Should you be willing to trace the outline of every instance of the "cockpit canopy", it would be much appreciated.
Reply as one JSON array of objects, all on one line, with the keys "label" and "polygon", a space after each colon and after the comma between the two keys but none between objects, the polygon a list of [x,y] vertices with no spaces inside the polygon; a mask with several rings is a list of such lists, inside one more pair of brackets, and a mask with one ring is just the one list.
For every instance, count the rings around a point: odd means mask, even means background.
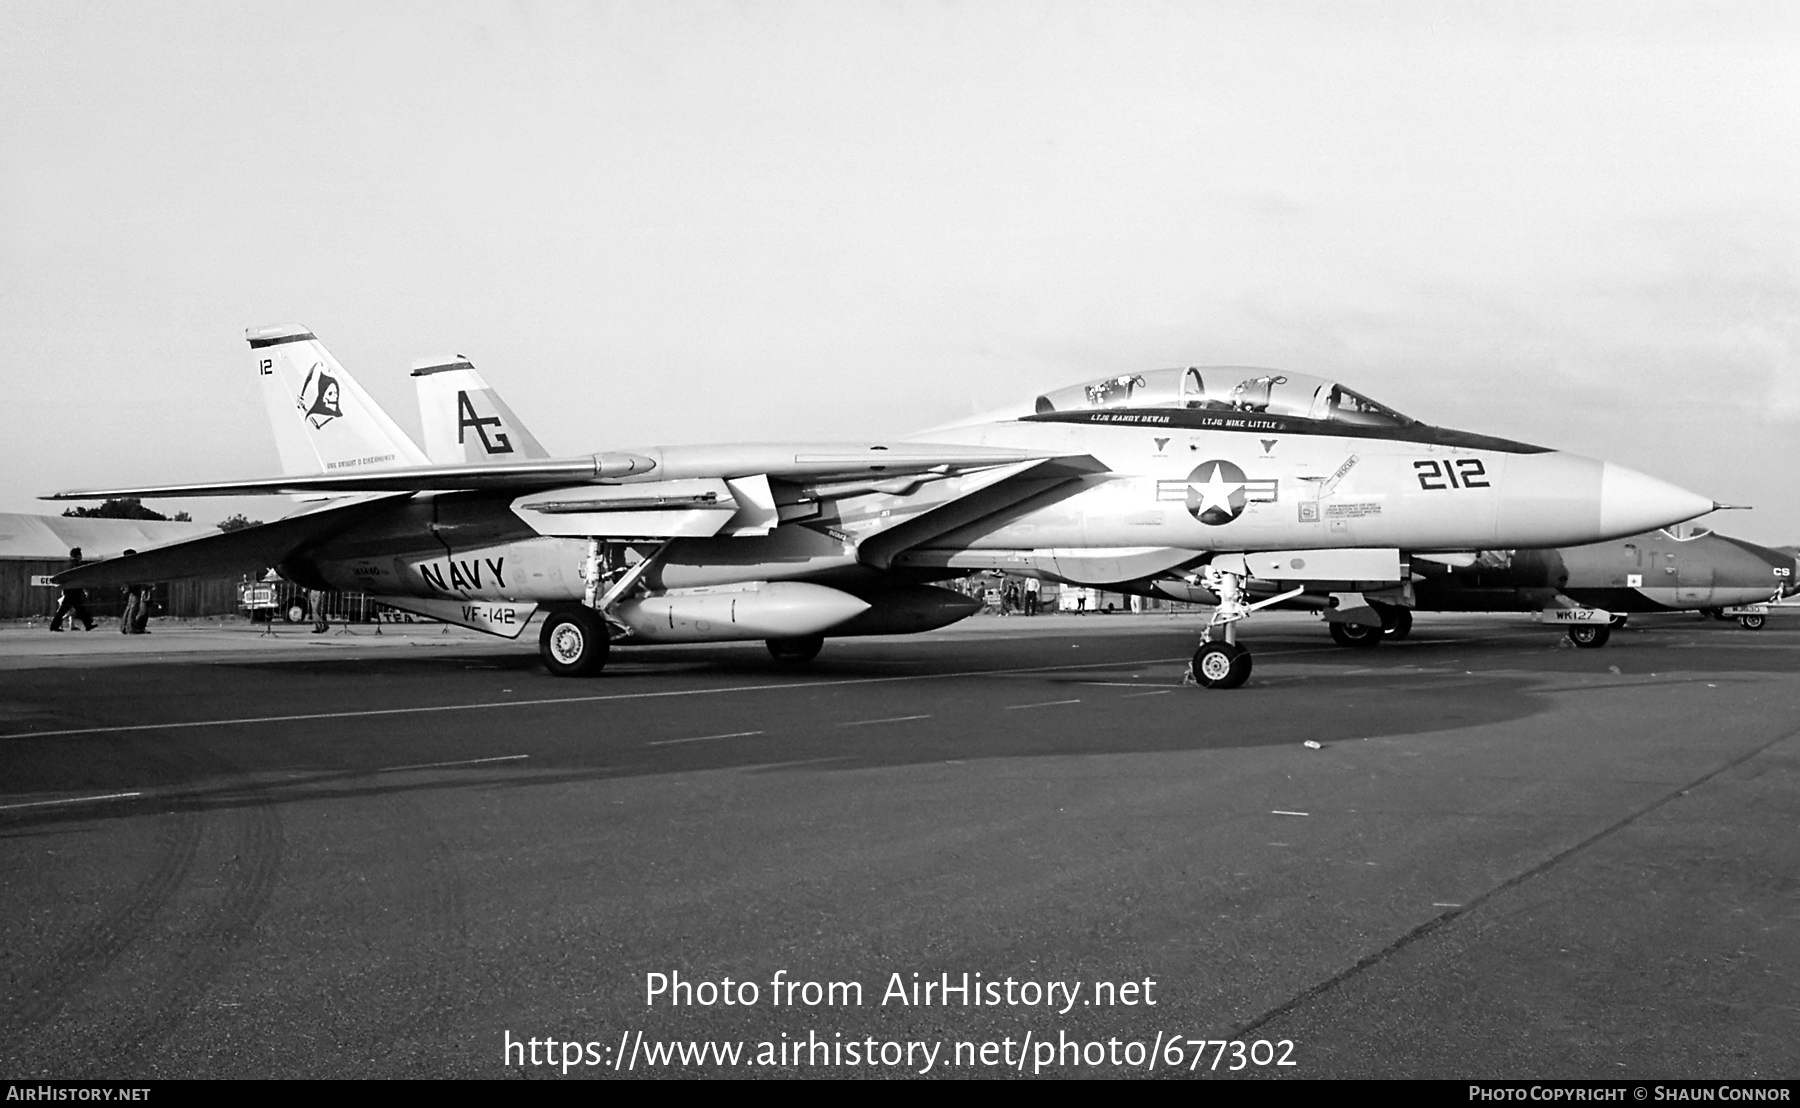
[{"label": "cockpit canopy", "polygon": [[1164,369],[1108,377],[1046,393],[1036,399],[1036,414],[1114,408],[1179,408],[1266,414],[1371,426],[1406,426],[1417,422],[1336,382],[1300,373],[1245,367],[1191,367],[1183,369]]}]

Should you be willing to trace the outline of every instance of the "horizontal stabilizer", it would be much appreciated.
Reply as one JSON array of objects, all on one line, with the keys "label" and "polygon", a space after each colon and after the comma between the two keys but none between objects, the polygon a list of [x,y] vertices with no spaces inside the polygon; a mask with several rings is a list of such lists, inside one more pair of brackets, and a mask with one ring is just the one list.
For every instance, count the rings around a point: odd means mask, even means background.
[{"label": "horizontal stabilizer", "polygon": [[350,503],[336,502],[271,523],[169,543],[134,554],[84,565],[56,576],[57,584],[80,588],[118,586],[140,582],[166,581],[203,576],[258,572],[281,563],[299,547],[326,537],[384,509],[395,497],[368,497]]},{"label": "horizontal stabilizer", "polygon": [[120,489],[59,492],[40,499],[61,500],[85,500],[127,497],[218,496],[315,492],[338,493],[373,492],[417,492],[495,489],[520,491],[558,487],[646,472],[653,466],[649,459],[629,454],[603,454],[571,459],[465,465],[408,467],[358,473],[285,476],[244,481]]}]

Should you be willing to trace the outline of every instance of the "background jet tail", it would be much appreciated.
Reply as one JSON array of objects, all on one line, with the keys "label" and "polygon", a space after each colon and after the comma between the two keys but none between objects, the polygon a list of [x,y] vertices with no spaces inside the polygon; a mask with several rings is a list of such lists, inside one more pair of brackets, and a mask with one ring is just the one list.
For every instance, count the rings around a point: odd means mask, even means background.
[{"label": "background jet tail", "polygon": [[347,473],[391,467],[429,464],[426,456],[306,328],[290,325],[250,328],[246,333],[286,476]]},{"label": "background jet tail", "polygon": [[464,356],[420,360],[413,368],[426,451],[434,464],[465,464],[551,457]]}]

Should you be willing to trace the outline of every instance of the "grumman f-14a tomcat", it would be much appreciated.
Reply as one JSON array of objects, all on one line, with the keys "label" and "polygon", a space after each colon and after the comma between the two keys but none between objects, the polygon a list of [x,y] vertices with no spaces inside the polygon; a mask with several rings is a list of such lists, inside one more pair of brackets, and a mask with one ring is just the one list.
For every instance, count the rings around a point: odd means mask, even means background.
[{"label": "grumman f-14a tomcat", "polygon": [[[1411,555],[1403,579],[1366,594],[1335,594],[1310,584],[1306,593],[1283,602],[1281,607],[1317,610],[1340,645],[1364,647],[1407,636],[1413,611],[1539,611],[1545,622],[1563,626],[1575,646],[1602,646],[1628,613],[1715,609],[1759,629],[1770,600],[1795,590],[1795,556],[1692,528],[1658,531],[1580,547]],[[550,456],[466,357],[421,360],[413,370],[427,455],[438,464],[468,464],[510,454],[529,459]],[[1218,598],[1184,576],[1164,573],[1150,578],[1106,583],[1113,590],[1217,606]],[[1103,380],[1058,397],[1064,405],[1100,407],[1141,396],[1148,380],[1131,375]],[[1263,599],[1298,583],[1253,580],[1248,582],[1251,599]],[[1054,410],[1057,402],[1046,398],[1045,410]]]},{"label": "grumman f-14a tomcat", "polygon": [[[529,457],[518,421],[492,405],[491,389],[463,389],[455,416],[464,456],[435,465],[374,403],[308,330],[286,325],[248,331],[253,366],[276,421],[283,476],[56,493],[53,500],[290,493],[337,497],[270,524],[186,541],[64,573],[58,580],[83,587],[274,566],[303,586],[360,591],[398,608],[514,638],[541,611],[540,652],[553,675],[597,674],[614,644],[765,639],[778,660],[807,660],[828,637],[930,630],[970,613],[970,601],[932,583],[992,568],[1085,587],[1168,580],[1204,587],[1220,600],[1192,668],[1202,686],[1239,686],[1252,668],[1237,625],[1262,607],[1301,596],[1308,584],[1359,592],[1403,581],[1407,555],[1584,544],[1673,524],[1713,510],[1712,500],[1615,464],[1501,438],[1425,425],[1335,382],[1286,371],[1211,366],[1114,376],[1044,394],[1017,409],[900,440],[650,446],[567,457]],[[1246,599],[1256,581],[1281,586],[1271,597]]]}]

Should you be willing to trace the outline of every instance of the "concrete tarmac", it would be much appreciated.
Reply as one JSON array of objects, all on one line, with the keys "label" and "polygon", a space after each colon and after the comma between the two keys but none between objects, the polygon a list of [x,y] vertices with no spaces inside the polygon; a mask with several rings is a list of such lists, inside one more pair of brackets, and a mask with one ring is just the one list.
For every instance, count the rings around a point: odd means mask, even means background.
[{"label": "concrete tarmac", "polygon": [[1688,616],[1637,618],[1603,650],[1577,650],[1526,618],[1421,615],[1408,641],[1346,651],[1307,615],[1259,615],[1245,629],[1256,667],[1244,689],[1216,693],[1181,684],[1202,620],[1161,616],[981,617],[927,636],[833,641],[810,667],[781,669],[758,644],[622,649],[599,679],[556,681],[535,660],[535,625],[516,643],[416,626],[343,636],[154,622],[151,637],[0,628],[0,1068],[9,1078],[258,1077],[531,1077],[594,1076],[1179,1076],[1522,1078],[1795,1078],[1800,1068],[1800,882],[1793,859],[1800,799],[1800,617],[1778,610],[1760,633]]}]

